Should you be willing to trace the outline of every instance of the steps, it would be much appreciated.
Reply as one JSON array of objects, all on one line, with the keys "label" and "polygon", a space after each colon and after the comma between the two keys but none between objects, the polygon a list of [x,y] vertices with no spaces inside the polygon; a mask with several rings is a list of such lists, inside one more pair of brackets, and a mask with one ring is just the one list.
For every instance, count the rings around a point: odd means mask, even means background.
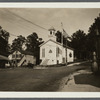
[{"label": "steps", "polygon": [[25,62],[26,58],[24,55],[23,57],[18,64],[18,66],[20,66]]},{"label": "steps", "polygon": [[47,65],[49,60],[50,59],[44,59],[46,60],[42,61],[40,65]]}]

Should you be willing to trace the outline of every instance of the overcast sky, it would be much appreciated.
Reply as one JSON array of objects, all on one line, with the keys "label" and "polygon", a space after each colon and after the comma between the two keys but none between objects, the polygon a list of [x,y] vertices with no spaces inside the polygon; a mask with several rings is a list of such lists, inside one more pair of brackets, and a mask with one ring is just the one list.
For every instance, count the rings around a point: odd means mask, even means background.
[{"label": "overcast sky", "polygon": [[[4,29],[12,34],[18,35],[22,35],[26,37],[33,32],[35,32],[37,33],[39,37],[43,38],[43,39],[45,42],[48,38],[49,31],[47,31],[52,25],[56,30],[61,30],[61,22],[63,23],[63,27],[70,36],[75,32],[80,29],[87,33],[90,26],[94,21],[94,20],[98,15],[99,17],[100,9],[84,8],[78,9],[80,8],[49,8],[51,9],[47,8],[13,8],[9,9],[5,8],[0,8],[0,24],[3,28]],[[26,21],[19,17],[17,16],[20,16],[30,21],[47,29],[47,30],[45,30],[30,23]],[[14,38],[16,38],[16,37],[11,35],[9,39],[9,43],[11,43]]]}]

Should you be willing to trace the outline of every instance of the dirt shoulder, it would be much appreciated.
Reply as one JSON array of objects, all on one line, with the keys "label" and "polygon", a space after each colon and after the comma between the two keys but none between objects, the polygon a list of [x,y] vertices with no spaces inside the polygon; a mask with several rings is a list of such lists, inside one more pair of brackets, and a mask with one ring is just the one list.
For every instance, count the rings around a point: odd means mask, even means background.
[{"label": "dirt shoulder", "polygon": [[61,84],[58,90],[58,91],[67,92],[100,92],[100,76],[96,76],[91,72],[91,68],[90,67],[92,66],[85,68],[87,69],[82,69],[78,70],[75,72],[66,77],[65,77],[61,80]]}]

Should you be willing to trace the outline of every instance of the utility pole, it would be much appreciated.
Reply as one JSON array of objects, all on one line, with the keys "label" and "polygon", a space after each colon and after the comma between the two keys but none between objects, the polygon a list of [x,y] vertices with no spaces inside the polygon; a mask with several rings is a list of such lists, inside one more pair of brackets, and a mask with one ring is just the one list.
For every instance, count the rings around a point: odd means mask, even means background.
[{"label": "utility pole", "polygon": [[17,50],[15,53],[15,65],[17,68]]},{"label": "utility pole", "polygon": [[96,54],[98,67],[98,71],[100,74],[100,34],[98,29],[97,27],[96,34],[97,35],[96,42]]},{"label": "utility pole", "polygon": [[61,25],[62,33],[61,31],[62,35],[61,33],[61,38],[62,50],[62,65],[63,63],[63,23],[61,21]]},{"label": "utility pole", "polygon": [[61,22],[62,33],[61,36],[61,43],[63,47],[63,23]]},{"label": "utility pole", "polygon": [[100,35],[97,27],[96,32],[96,52],[93,52],[93,58],[92,71],[95,73],[100,73]]},{"label": "utility pole", "polygon": [[67,64],[67,36],[66,38],[66,66]]},{"label": "utility pole", "polygon": [[[63,51],[63,37],[65,30],[63,28],[63,23],[61,23],[62,31],[61,41],[62,45],[62,53]],[[66,66],[67,64],[67,38],[66,36],[66,40],[65,43],[66,41],[65,46],[66,56],[66,60],[65,58],[66,62]],[[63,54],[62,56],[62,62],[63,60]]]}]

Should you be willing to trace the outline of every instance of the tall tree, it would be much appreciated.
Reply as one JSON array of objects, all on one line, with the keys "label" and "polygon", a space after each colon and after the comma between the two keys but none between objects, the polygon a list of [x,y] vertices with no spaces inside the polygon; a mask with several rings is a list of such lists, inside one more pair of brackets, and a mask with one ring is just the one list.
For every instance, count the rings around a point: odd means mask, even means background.
[{"label": "tall tree", "polygon": [[2,54],[7,56],[8,54],[8,41],[10,34],[10,33],[5,30],[0,26],[0,35],[1,39],[0,44],[0,52],[2,52]]},{"label": "tall tree", "polygon": [[100,16],[96,18],[95,17],[94,23],[90,26],[88,36],[87,34],[88,42],[87,40],[88,43],[87,44],[89,45],[87,46],[89,51],[91,52],[95,51],[96,47],[96,39],[97,29],[99,34],[100,34]]},{"label": "tall tree", "polygon": [[[2,28],[0,25],[0,55],[5,56],[7,57],[8,55],[8,39],[10,35],[9,36],[9,32],[8,32],[3,29]],[[3,68],[5,67],[5,63],[7,63],[7,61],[3,59],[3,61],[1,58],[0,63],[0,67],[4,67]]]},{"label": "tall tree", "polygon": [[43,43],[42,38],[39,38],[37,34],[38,33],[33,32],[32,34],[27,37],[27,45],[26,43],[27,47],[27,50],[33,52],[34,56],[36,57],[36,61],[38,61],[35,63],[39,64],[39,57],[40,53],[39,55],[40,51],[39,45],[42,43]]},{"label": "tall tree", "polygon": [[5,31],[7,30],[2,29],[1,25],[0,28],[0,36],[2,36],[7,42],[10,35],[9,32]]},{"label": "tall tree", "polygon": [[36,48],[37,50],[38,44],[38,36],[35,32],[33,33],[27,37],[27,47],[29,48],[26,48],[30,51],[35,52]]},{"label": "tall tree", "polygon": [[56,34],[56,41],[60,43],[61,43],[62,33],[59,31],[57,31]]},{"label": "tall tree", "polygon": [[[62,32],[58,31],[56,33],[56,41],[60,43],[62,42],[62,39],[63,39],[63,43],[64,47],[65,45],[70,46],[70,41],[68,41],[66,37],[63,35],[63,38],[62,37]],[[67,44],[66,45],[66,43],[67,43]]]},{"label": "tall tree", "polygon": [[87,41],[86,33],[83,32],[85,31],[80,30],[76,31],[74,34],[73,32],[71,44],[72,48],[76,49],[73,51],[75,51],[75,55],[78,59],[82,59],[86,58],[87,54],[86,45],[86,39]]},{"label": "tall tree", "polygon": [[24,37],[21,35],[19,36],[13,40],[11,47],[12,47],[12,51],[17,50],[22,50],[22,47],[23,45],[26,41],[25,37]]}]

